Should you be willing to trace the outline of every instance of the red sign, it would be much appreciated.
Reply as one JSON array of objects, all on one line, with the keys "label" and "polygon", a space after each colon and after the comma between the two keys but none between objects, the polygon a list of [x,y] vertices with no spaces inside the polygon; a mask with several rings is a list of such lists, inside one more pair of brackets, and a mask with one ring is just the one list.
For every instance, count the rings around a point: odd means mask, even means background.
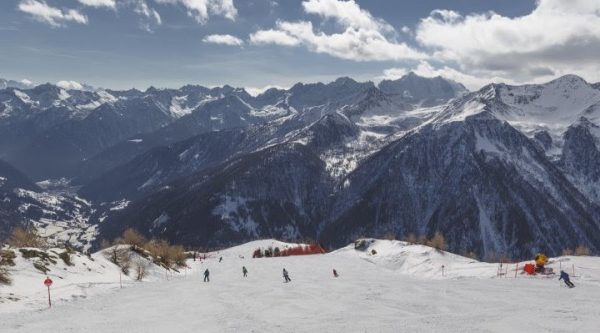
[{"label": "red sign", "polygon": [[52,285],[53,281],[48,277],[44,280],[44,285],[48,287],[50,287]]}]

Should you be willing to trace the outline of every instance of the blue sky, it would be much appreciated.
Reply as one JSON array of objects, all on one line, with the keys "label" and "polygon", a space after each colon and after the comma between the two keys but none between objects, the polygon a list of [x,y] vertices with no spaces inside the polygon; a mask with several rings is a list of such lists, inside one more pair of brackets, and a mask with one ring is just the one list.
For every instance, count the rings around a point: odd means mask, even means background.
[{"label": "blue sky", "polygon": [[375,1],[307,0],[303,1],[243,0],[2,0],[0,6],[0,77],[45,82],[71,80],[109,88],[177,87],[189,83],[210,86],[228,84],[236,86],[260,88],[270,85],[287,87],[296,82],[328,81],[340,76],[349,76],[359,80],[377,80],[397,77],[411,70],[426,76],[443,75],[462,82],[473,89],[491,81],[503,81],[513,83],[544,81],[568,73],[575,73],[593,82],[600,80],[597,56],[600,51],[600,1],[526,0],[465,0]]}]

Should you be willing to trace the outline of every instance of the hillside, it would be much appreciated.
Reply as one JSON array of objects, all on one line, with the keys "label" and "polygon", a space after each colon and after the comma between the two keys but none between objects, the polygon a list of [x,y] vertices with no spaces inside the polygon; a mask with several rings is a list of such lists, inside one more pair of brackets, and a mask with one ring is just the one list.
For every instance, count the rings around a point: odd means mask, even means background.
[{"label": "hillside", "polygon": [[[363,251],[356,251],[353,245],[322,255],[253,259],[250,254],[258,247],[289,245],[269,239],[249,243],[210,254],[204,262],[188,260],[191,270],[176,276],[154,274],[149,283],[133,283],[126,280],[124,289],[118,289],[118,274],[95,253],[91,270],[98,272],[105,266],[101,279],[77,273],[50,273],[55,282],[53,290],[60,299],[51,310],[45,309],[46,295],[42,282],[44,276],[22,268],[15,277],[16,284],[24,280],[20,287],[0,287],[3,298],[8,293],[23,293],[25,284],[32,290],[25,306],[15,306],[20,302],[9,302],[0,307],[0,330],[15,332],[32,332],[41,330],[102,332],[126,330],[130,332],[164,331],[181,332],[200,330],[207,332],[261,331],[277,329],[282,331],[311,332],[316,330],[396,332],[400,330],[431,331],[478,331],[501,332],[523,330],[540,331],[552,328],[566,331],[593,332],[596,326],[600,280],[600,261],[595,257],[564,257],[551,259],[550,267],[576,269],[572,278],[577,287],[569,290],[555,278],[528,277],[519,272],[515,278],[513,265],[508,265],[508,275],[498,276],[498,264],[483,263],[423,246],[394,241],[374,241]],[[290,273],[292,283],[282,284],[281,271],[285,267]],[[207,268],[211,271],[211,283],[202,283],[201,273]],[[242,277],[241,266],[246,266],[250,272],[247,278]],[[341,276],[334,278],[331,270],[335,268]],[[375,249],[377,254],[369,255]]]}]

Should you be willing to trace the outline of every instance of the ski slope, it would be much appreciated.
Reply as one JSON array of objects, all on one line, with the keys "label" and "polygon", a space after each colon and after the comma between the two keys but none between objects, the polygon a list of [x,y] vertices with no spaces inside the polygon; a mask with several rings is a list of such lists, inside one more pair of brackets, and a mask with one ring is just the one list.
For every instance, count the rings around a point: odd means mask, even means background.
[{"label": "ski slope", "polygon": [[[286,245],[275,241],[257,241],[215,253],[202,263],[189,260],[190,270],[177,275],[164,275],[159,271],[153,271],[149,283],[128,282],[122,290],[114,276],[108,277],[105,285],[89,285],[88,290],[98,289],[102,292],[88,292],[87,297],[66,297],[76,292],[69,284],[82,285],[81,275],[72,283],[69,277],[55,280],[54,288],[60,295],[62,287],[70,290],[50,309],[45,308],[45,292],[40,274],[39,281],[27,280],[30,288],[38,290],[39,303],[33,304],[35,294],[30,296],[30,305],[15,307],[16,303],[0,303],[0,332],[254,332],[401,332],[406,331],[429,332],[596,332],[600,321],[600,259],[593,257],[565,257],[552,260],[549,267],[575,269],[574,290],[562,286],[556,278],[528,277],[515,272],[515,264],[509,265],[507,274],[498,277],[498,265],[480,262],[423,246],[394,241],[374,241],[366,251],[357,251],[351,246],[323,255],[252,259],[251,254],[257,246]],[[203,284],[201,274],[207,267],[210,271],[211,282]],[[293,282],[283,284],[282,271],[285,266]],[[242,278],[242,265],[250,270],[247,278]],[[17,288],[20,273],[16,272],[13,288]],[[341,274],[337,279],[332,276],[333,267]],[[1,287],[0,295],[5,293],[5,287]],[[9,312],[6,307],[19,308]],[[377,251],[376,255],[369,254],[372,249]],[[444,264],[444,277],[441,269]]]}]

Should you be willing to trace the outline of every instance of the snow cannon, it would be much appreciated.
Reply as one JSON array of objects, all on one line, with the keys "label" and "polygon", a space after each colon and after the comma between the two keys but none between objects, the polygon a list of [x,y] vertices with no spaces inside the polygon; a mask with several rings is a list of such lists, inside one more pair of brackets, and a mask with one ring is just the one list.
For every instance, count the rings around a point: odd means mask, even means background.
[{"label": "snow cannon", "polygon": [[545,271],[544,267],[547,263],[548,261],[548,257],[544,255],[546,254],[540,253],[535,257],[536,268],[536,272],[538,272],[542,273]]},{"label": "snow cannon", "polygon": [[524,272],[525,272],[530,275],[534,275],[535,273],[535,265],[530,263],[526,264],[525,264],[524,268]]},{"label": "snow cannon", "polygon": [[551,268],[546,268],[545,266],[548,262],[549,261],[548,257],[541,253],[535,257],[535,264],[536,262],[535,269],[535,273],[538,273],[546,275],[550,275],[554,274],[553,269]]}]

